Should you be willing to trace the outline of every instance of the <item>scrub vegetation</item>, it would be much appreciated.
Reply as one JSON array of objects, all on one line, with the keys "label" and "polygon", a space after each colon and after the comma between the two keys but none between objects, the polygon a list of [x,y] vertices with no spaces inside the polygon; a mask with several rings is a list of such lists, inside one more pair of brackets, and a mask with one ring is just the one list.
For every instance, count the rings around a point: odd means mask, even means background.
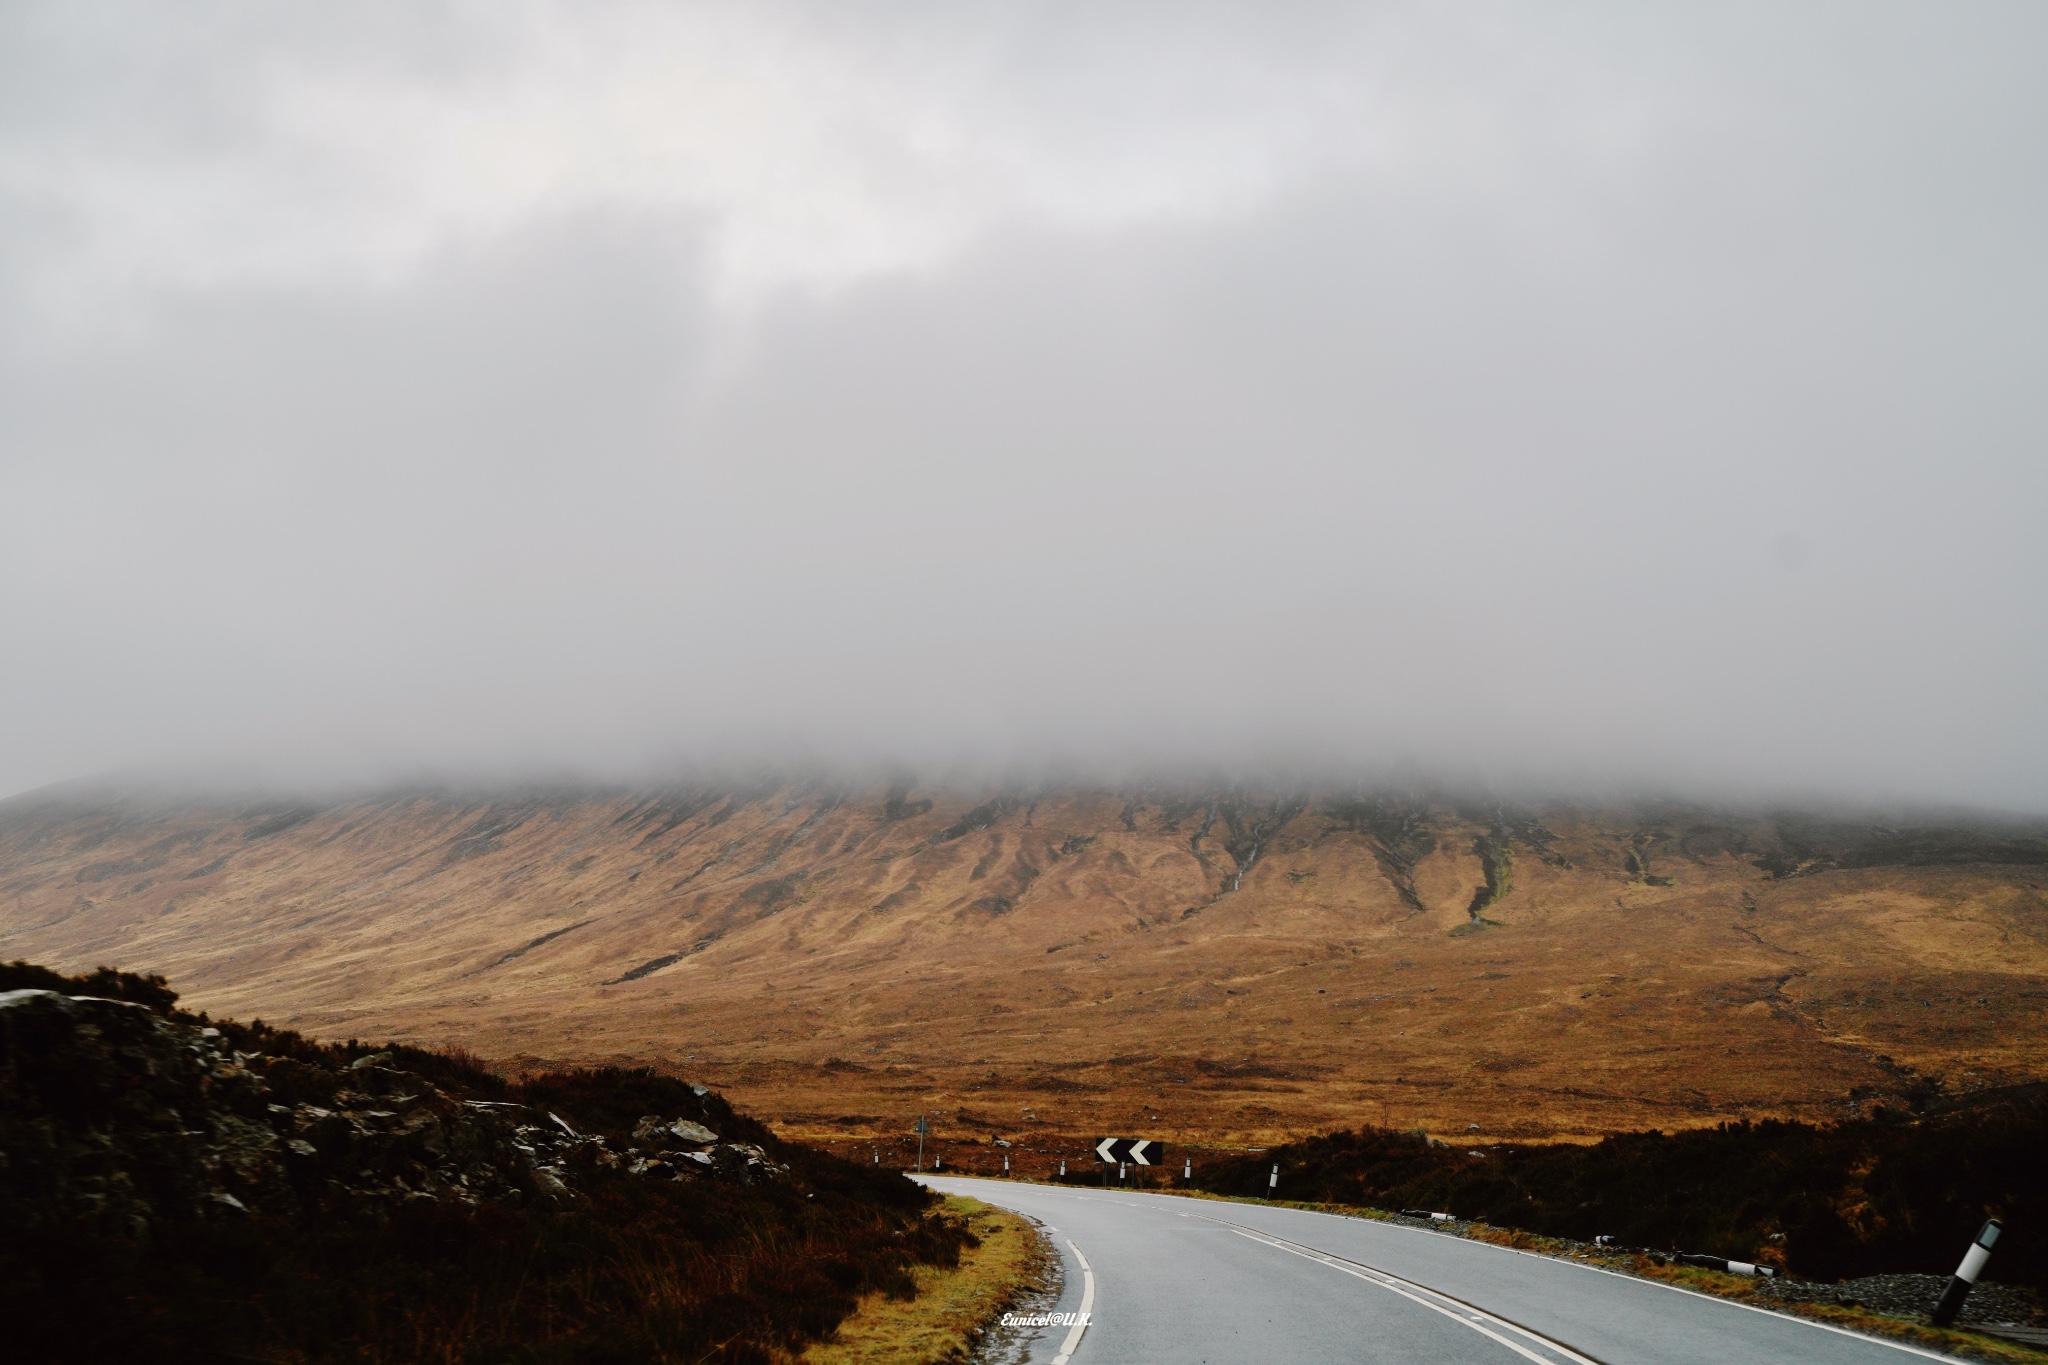
[{"label": "scrub vegetation", "polygon": [[1263,1197],[1273,1164],[1280,1165],[1279,1189],[1288,1199],[1387,1209],[1426,1208],[1494,1226],[1583,1241],[1605,1234],[1628,1246],[1699,1252],[1778,1267],[1805,1280],[1823,1281],[1895,1272],[1948,1274],[1987,1216],[2002,1216],[2008,1227],[1985,1278],[2048,1289],[2048,1173],[2038,1156],[2048,1149],[2048,1087],[2028,1086],[1918,1118],[1893,1113],[1824,1127],[1784,1121],[1741,1122],[1668,1134],[1651,1131],[1614,1135],[1592,1145],[1500,1145],[1466,1150],[1417,1133],[1368,1128],[1334,1133],[1211,1165],[1196,1173],[1196,1187],[1223,1195]]},{"label": "scrub vegetation", "polygon": [[[500,1078],[457,1052],[316,1042],[292,1032],[180,1011],[164,979],[111,972],[76,978],[18,962],[0,972],[0,1224],[0,1304],[9,1360],[199,1362],[784,1362],[833,1331],[864,1297],[915,1298],[921,1273],[954,1267],[975,1236],[909,1179],[784,1142],[707,1090],[652,1071],[597,1068]],[[652,1160],[635,1152],[687,1141],[703,1149]]]}]

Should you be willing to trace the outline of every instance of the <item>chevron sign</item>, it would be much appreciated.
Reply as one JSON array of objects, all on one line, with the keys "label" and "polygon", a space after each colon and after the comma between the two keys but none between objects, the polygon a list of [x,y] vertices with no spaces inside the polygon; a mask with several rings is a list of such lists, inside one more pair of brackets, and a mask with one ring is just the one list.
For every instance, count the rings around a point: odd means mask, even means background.
[{"label": "chevron sign", "polygon": [[1164,1144],[1154,1140],[1129,1138],[1105,1138],[1098,1140],[1094,1150],[1100,1161],[1111,1164],[1127,1162],[1142,1166],[1164,1164]]}]

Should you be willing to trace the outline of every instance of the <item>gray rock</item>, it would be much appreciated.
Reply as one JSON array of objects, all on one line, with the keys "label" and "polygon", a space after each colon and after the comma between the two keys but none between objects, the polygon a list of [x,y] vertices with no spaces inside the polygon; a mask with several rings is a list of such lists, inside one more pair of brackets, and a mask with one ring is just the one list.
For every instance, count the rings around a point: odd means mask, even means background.
[{"label": "gray rock", "polygon": [[[567,1196],[565,1155],[615,1165],[599,1139],[575,1137],[565,1125],[520,1129],[504,1107],[459,1105],[420,1077],[385,1066],[392,1054],[371,1054],[338,1073],[291,1059],[268,1059],[225,1049],[219,1032],[164,1019],[141,1005],[44,991],[0,993],[0,1225],[19,1232],[62,1226],[140,1237],[155,1225],[252,1212],[288,1213],[330,1199],[520,1200],[533,1193]],[[265,1076],[278,1078],[287,1095],[320,1095],[321,1103],[284,1104]],[[530,1156],[518,1139],[524,1133],[547,1134]]]},{"label": "gray rock", "polygon": [[669,1120],[657,1115],[650,1115],[642,1118],[634,1129],[633,1138],[636,1143],[655,1144],[669,1138],[697,1144],[709,1144],[718,1141],[718,1135],[703,1125],[683,1118]]}]

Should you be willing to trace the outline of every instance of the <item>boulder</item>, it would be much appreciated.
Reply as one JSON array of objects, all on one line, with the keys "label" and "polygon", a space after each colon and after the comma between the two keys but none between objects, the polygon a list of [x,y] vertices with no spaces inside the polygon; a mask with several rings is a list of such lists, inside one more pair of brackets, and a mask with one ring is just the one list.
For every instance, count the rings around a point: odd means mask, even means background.
[{"label": "boulder", "polygon": [[681,1118],[670,1120],[657,1115],[650,1115],[642,1118],[634,1129],[633,1138],[636,1143],[655,1144],[670,1138],[687,1143],[703,1145],[718,1142],[718,1134],[699,1123]]}]

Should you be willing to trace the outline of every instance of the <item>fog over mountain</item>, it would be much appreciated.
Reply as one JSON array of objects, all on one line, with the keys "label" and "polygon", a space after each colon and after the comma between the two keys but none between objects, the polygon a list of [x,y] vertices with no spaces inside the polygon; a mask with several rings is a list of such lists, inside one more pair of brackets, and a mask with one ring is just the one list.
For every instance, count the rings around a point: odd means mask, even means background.
[{"label": "fog over mountain", "polygon": [[2037,5],[1469,5],[133,4],[65,2],[0,10],[0,795],[107,770],[353,782],[416,774],[643,776],[688,762],[1293,765],[1522,784],[1619,784],[2048,810],[2048,458],[2048,12]]}]

